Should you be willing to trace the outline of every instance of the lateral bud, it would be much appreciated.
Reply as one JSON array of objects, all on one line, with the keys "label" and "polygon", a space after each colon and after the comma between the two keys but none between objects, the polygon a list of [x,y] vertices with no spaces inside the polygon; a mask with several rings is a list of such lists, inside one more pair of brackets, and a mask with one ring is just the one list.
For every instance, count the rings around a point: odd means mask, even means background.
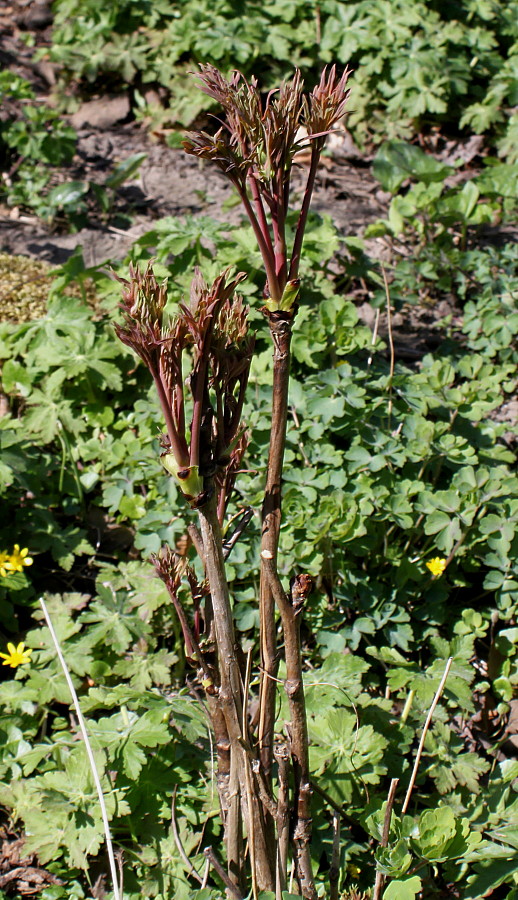
[{"label": "lateral bud", "polygon": [[300,279],[296,278],[288,281],[285,286],[280,301],[275,300],[269,296],[265,297],[264,304],[264,308],[270,313],[282,312],[295,314],[297,307],[297,303],[300,291]]},{"label": "lateral bud", "polygon": [[175,478],[187,500],[191,502],[195,501],[204,492],[204,483],[203,478],[199,473],[199,466],[180,466],[171,450],[161,454],[160,458],[163,465],[167,472]]},{"label": "lateral bud", "polygon": [[300,280],[298,277],[287,282],[283,292],[280,304],[279,309],[283,311],[291,311],[297,302],[300,291]]},{"label": "lateral bud", "polygon": [[308,574],[300,574],[293,577],[290,582],[290,590],[292,606],[296,613],[300,612],[308,597],[311,593],[314,587],[314,579]]}]

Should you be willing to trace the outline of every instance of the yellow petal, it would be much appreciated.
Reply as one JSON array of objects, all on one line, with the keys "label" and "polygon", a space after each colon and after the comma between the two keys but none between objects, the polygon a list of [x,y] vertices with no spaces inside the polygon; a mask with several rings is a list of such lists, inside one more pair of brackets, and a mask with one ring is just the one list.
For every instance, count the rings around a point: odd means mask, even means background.
[{"label": "yellow petal", "polygon": [[15,647],[14,644],[10,643],[7,644],[7,648],[8,650],[10,655],[14,655],[17,652]]}]

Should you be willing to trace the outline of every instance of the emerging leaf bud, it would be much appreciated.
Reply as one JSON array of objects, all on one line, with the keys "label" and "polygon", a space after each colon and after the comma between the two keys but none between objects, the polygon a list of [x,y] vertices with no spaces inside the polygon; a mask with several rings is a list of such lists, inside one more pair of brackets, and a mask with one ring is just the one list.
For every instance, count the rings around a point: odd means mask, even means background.
[{"label": "emerging leaf bud", "polygon": [[286,283],[281,299],[279,304],[269,297],[265,301],[265,307],[271,312],[283,311],[284,312],[291,312],[296,304],[300,293],[300,278],[295,278]]},{"label": "emerging leaf bud", "polygon": [[314,586],[313,578],[308,574],[300,574],[295,576],[291,580],[290,585],[292,605],[296,612],[300,612],[307,598],[312,591]]},{"label": "emerging leaf bud", "polygon": [[173,453],[169,451],[162,454],[160,458],[163,465],[167,472],[175,478],[187,500],[194,501],[204,491],[204,483],[203,479],[200,475],[198,466],[193,466],[187,467],[179,465]]}]

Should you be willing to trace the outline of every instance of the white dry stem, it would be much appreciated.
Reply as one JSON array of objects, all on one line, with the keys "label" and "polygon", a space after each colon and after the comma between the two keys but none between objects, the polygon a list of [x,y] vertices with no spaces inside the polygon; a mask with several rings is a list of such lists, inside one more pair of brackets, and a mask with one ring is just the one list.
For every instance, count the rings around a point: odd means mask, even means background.
[{"label": "white dry stem", "polygon": [[[374,348],[377,339],[380,317],[380,310],[379,306],[376,310],[375,322],[372,335],[371,344],[371,348]],[[373,349],[368,357],[367,364],[368,368],[372,364],[373,358]]]},{"label": "white dry stem", "polygon": [[390,428],[390,420],[392,412],[392,387],[395,363],[395,358],[393,337],[392,328],[392,317],[391,302],[388,282],[386,272],[382,263],[381,265],[386,296],[387,318],[387,323],[390,352],[390,363],[389,378],[388,382],[389,390],[388,415],[389,419],[389,430]]},{"label": "white dry stem", "polygon": [[188,858],[182,843],[178,830],[176,819],[176,801],[177,785],[174,786],[172,801],[171,820],[172,830],[176,846],[189,873],[191,875],[203,886],[203,879],[196,870]]},{"label": "white dry stem", "polygon": [[444,672],[429,710],[423,729],[417,752],[412,774],[401,812],[401,816],[406,813],[416,778],[425,740],[434,712],[443,690],[453,661],[453,657],[449,657],[447,661]]},{"label": "white dry stem", "polygon": [[99,800],[112,879],[114,900],[123,900],[119,889],[117,868],[113,848],[107,812],[102,789],[84,718],[81,711],[77,694],[75,689],[55,631],[53,626],[44,600],[40,597],[40,602],[53,642],[67,682],[73,702],[86,750]]}]

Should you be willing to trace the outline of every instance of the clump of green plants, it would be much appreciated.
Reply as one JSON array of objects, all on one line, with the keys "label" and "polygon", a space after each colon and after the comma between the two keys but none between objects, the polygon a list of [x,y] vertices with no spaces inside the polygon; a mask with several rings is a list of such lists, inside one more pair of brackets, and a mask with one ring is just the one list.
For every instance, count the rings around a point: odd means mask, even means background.
[{"label": "clump of green plants", "polygon": [[[458,295],[459,319],[445,323],[443,345],[410,368],[363,324],[340,286],[362,267],[377,288],[378,268],[328,222],[308,213],[311,186],[329,122],[345,100],[345,82],[329,71],[306,100],[298,76],[266,100],[242,77],[227,79],[210,66],[202,70],[202,83],[226,109],[228,128],[187,138],[188,151],[213,160],[233,180],[248,214],[248,224],[229,228],[206,218],[164,219],[134,244],[118,282],[84,266],[80,251],[59,271],[41,320],[0,325],[6,415],[0,416],[2,523],[0,546],[30,547],[31,580],[2,598],[3,665],[0,797],[14,832],[25,835],[25,848],[57,882],[46,888],[47,897],[84,900],[104,866],[102,817],[65,683],[36,599],[42,592],[87,718],[116,848],[124,851],[124,897],[220,899],[225,891],[242,898],[255,889],[261,900],[307,896],[399,898],[456,894],[474,900],[498,890],[509,900],[515,894],[516,763],[505,751],[506,724],[518,681],[518,574],[516,566],[518,487],[508,426],[494,415],[516,388],[514,349],[504,334],[510,308],[498,299],[517,290],[511,248],[475,248],[469,228],[465,248],[456,247],[457,221],[447,222],[432,207],[430,229],[463,262],[445,284]],[[300,113],[310,118],[308,189],[299,208],[288,210],[289,182]],[[99,300],[94,313],[84,297],[65,297],[67,284],[94,279]],[[357,257],[336,271],[351,247]],[[491,277],[500,287],[490,298]]]},{"label": "clump of green plants", "polygon": [[[515,333],[518,322],[516,267],[517,249],[513,242],[494,246],[488,236],[486,247],[476,245],[481,229],[501,221],[512,221],[518,205],[517,177],[518,166],[487,158],[485,170],[460,185],[448,186],[446,181],[455,171],[453,167],[444,165],[415,146],[402,142],[388,142],[381,147],[373,163],[373,170],[383,187],[393,194],[387,217],[367,227],[365,238],[381,237],[391,250],[391,300],[398,309],[405,305],[425,304],[430,308],[444,296],[454,298],[463,323],[465,347],[476,351],[483,350],[487,358],[516,363]],[[373,303],[384,306],[386,296],[384,286],[373,282]],[[453,334],[451,318],[442,325]]]},{"label": "clump of green plants", "polygon": [[513,215],[518,205],[518,192],[516,188],[517,164],[503,163],[492,157],[485,158],[486,169],[482,173],[456,186],[448,186],[447,179],[455,173],[455,167],[444,164],[423,152],[419,147],[400,141],[392,141],[382,145],[373,162],[373,171],[384,189],[393,194],[386,220],[381,220],[367,229],[366,236],[389,235],[395,239],[412,234],[417,253],[427,247],[438,256],[440,251],[447,252],[456,246],[465,251],[469,237],[479,227]]},{"label": "clump of green plants", "polygon": [[0,196],[4,196],[11,206],[29,207],[39,215],[45,214],[48,205],[45,199],[53,168],[70,163],[75,151],[76,135],[74,129],[64,123],[59,113],[38,101],[28,81],[6,69],[0,73],[0,99],[5,111],[0,124],[0,153],[2,176],[0,183]]},{"label": "clump of green plants", "polygon": [[134,175],[146,157],[145,153],[132,154],[118,164],[101,184],[83,180],[73,180],[55,184],[55,170],[59,167],[68,167],[75,153],[76,141],[75,129],[65,123],[60,113],[38,100],[28,81],[6,69],[0,76],[0,99],[6,111],[0,123],[0,198],[4,198],[8,206],[30,211],[50,224],[63,220],[76,229],[85,224],[92,207],[97,207],[103,217],[109,217],[113,211],[117,190],[126,180]]}]

